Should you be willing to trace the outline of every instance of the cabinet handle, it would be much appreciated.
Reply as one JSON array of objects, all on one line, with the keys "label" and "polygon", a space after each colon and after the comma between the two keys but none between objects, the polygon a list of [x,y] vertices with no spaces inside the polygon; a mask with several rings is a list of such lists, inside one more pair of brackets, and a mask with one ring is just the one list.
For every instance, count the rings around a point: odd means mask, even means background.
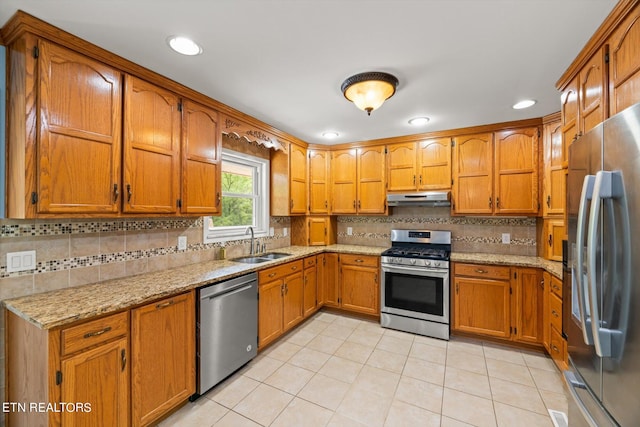
[{"label": "cabinet handle", "polygon": [[220,192],[217,192],[216,195],[216,206],[219,206],[221,202],[221,197]]},{"label": "cabinet handle", "polygon": [[325,209],[328,209],[328,201],[325,200]]},{"label": "cabinet handle", "polygon": [[284,296],[284,291],[285,287],[284,282],[281,286],[281,296]]},{"label": "cabinet handle", "polygon": [[544,280],[543,278],[540,282],[540,286],[543,291],[544,289]]},{"label": "cabinet handle", "polygon": [[130,202],[132,196],[131,185],[129,184],[128,183],[126,187],[127,191],[127,202]]},{"label": "cabinet handle", "polygon": [[358,209],[362,208],[361,207],[361,200],[358,200]]},{"label": "cabinet handle", "polygon": [[489,197],[489,203],[488,201],[489,205],[490,210],[492,207],[492,197]]},{"label": "cabinet handle", "polygon": [[549,234],[548,243],[549,247],[551,247],[553,242],[553,238],[552,234]]},{"label": "cabinet handle", "polygon": [[560,290],[560,287],[556,285],[553,285],[552,288],[558,291]]},{"label": "cabinet handle", "polygon": [[113,192],[114,204],[118,199],[119,193],[118,188],[118,184],[113,184]]},{"label": "cabinet handle", "polygon": [[356,259],[355,262],[362,263],[365,261],[362,259]]},{"label": "cabinet handle", "polygon": [[496,199],[496,208],[498,208],[499,210],[500,206],[500,201],[498,196]]},{"label": "cabinet handle", "polygon": [[164,303],[160,303],[156,305],[156,309],[160,309],[165,308],[169,306],[174,304],[174,300],[170,300],[170,301]]},{"label": "cabinet handle", "polygon": [[294,271],[297,270],[297,266],[292,266],[291,269],[292,270]]},{"label": "cabinet handle", "polygon": [[285,291],[285,295],[288,294],[288,284],[285,284],[284,287]]},{"label": "cabinet handle", "polygon": [[548,195],[546,201],[546,205],[547,203],[548,208],[550,208],[551,197],[552,196]]},{"label": "cabinet handle", "polygon": [[290,208],[293,209],[294,205],[294,201],[295,200],[291,199],[290,204]]},{"label": "cabinet handle", "polygon": [[99,331],[91,332],[87,333],[83,336],[85,339],[94,337],[99,336],[107,332],[111,331],[112,328],[109,326]]},{"label": "cabinet handle", "polygon": [[378,275],[376,272],[374,279],[374,283],[376,283],[377,285],[378,281]]},{"label": "cabinet handle", "polygon": [[267,276],[271,278],[272,277],[276,276],[277,273],[273,272],[274,273],[271,273]]},{"label": "cabinet handle", "polygon": [[475,272],[481,274],[485,274],[489,272],[487,270],[479,269],[475,269]]},{"label": "cabinet handle", "polygon": [[456,294],[460,293],[459,292],[459,285],[460,284],[456,283]]},{"label": "cabinet handle", "polygon": [[559,353],[559,350],[557,346],[553,345],[552,346],[552,350],[557,353]]},{"label": "cabinet handle", "polygon": [[416,175],[414,175],[413,178],[413,185],[417,184],[416,183]]},{"label": "cabinet handle", "polygon": [[420,175],[419,178],[419,184],[422,185],[422,175]]},{"label": "cabinet handle", "polygon": [[552,310],[552,315],[557,318],[559,317],[559,314],[554,310]]},{"label": "cabinet handle", "polygon": [[356,206],[356,202],[354,199],[353,201],[353,206],[354,210]]},{"label": "cabinet handle", "polygon": [[121,371],[124,371],[126,366],[127,359],[126,358],[126,351],[127,350],[123,349],[121,351]]}]

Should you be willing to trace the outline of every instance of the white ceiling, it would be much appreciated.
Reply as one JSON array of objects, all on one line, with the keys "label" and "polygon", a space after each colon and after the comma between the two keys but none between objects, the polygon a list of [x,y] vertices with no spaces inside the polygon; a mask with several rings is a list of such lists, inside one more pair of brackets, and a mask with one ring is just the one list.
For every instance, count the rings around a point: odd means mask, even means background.
[{"label": "white ceiling", "polygon": [[[17,8],[194,89],[310,143],[343,143],[537,117],[560,110],[555,83],[617,2],[610,0],[162,0],[1,0],[0,23],[5,23]],[[384,71],[396,75],[401,82],[395,95],[369,117],[344,98],[339,87],[345,78],[364,71]],[[196,57],[184,57],[169,50],[165,39],[172,34],[189,36],[201,44],[205,53]],[[429,125],[418,128],[407,125],[408,118],[422,115],[432,118]],[[510,106],[527,97],[539,101],[531,109],[515,111]],[[330,142],[320,136],[329,129],[340,133],[339,138]]]}]

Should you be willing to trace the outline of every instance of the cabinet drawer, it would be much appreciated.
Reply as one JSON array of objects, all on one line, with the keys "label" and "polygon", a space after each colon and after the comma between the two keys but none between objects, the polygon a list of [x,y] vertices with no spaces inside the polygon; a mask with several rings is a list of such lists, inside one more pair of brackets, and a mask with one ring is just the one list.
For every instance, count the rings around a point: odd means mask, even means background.
[{"label": "cabinet drawer", "polygon": [[312,267],[316,265],[316,256],[312,256],[304,259],[304,268],[307,268]]},{"label": "cabinet drawer", "polygon": [[270,268],[264,270],[259,272],[258,276],[260,285],[276,280],[280,279],[294,273],[299,272],[303,270],[303,261],[301,260],[291,262],[278,266]]},{"label": "cabinet drawer", "polygon": [[551,280],[550,287],[551,292],[561,299],[563,298],[562,291],[562,281],[554,276],[551,276]]},{"label": "cabinet drawer", "polygon": [[61,351],[63,356],[77,352],[84,349],[110,340],[117,337],[127,335],[129,328],[129,312],[124,312],[88,322],[80,325],[67,328],[61,331]]},{"label": "cabinet drawer", "polygon": [[549,317],[551,325],[556,328],[557,331],[562,331],[562,301],[556,295],[552,294],[549,297]]},{"label": "cabinet drawer", "polygon": [[362,266],[371,267],[378,267],[378,263],[379,257],[373,256],[356,255],[346,254],[340,254],[340,263],[345,264]]},{"label": "cabinet drawer", "polygon": [[566,348],[566,341],[562,337],[559,331],[552,326],[550,336],[550,354],[553,359],[558,362],[565,363],[567,349]]},{"label": "cabinet drawer", "polygon": [[510,280],[510,267],[489,265],[469,264],[465,264],[455,263],[454,270],[456,276],[469,276],[481,278],[488,278],[502,280]]}]

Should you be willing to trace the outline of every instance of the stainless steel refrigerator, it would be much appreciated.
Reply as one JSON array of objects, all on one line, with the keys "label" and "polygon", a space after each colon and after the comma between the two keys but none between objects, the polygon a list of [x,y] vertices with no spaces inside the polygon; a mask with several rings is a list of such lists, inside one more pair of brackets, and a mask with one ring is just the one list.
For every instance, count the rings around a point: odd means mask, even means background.
[{"label": "stainless steel refrigerator", "polygon": [[569,272],[565,272],[564,319],[564,332],[568,337],[569,370],[564,373],[572,398],[569,407],[569,426],[622,426],[627,427],[640,426],[640,285],[640,104],[636,104],[607,120],[574,142],[569,149],[569,166],[567,178],[568,258]]}]

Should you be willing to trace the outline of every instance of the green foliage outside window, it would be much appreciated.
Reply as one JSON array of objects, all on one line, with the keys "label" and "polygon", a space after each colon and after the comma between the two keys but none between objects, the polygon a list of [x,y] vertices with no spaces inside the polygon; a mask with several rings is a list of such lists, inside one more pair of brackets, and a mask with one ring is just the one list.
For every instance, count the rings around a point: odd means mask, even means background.
[{"label": "green foliage outside window", "polygon": [[222,179],[222,215],[219,217],[211,217],[211,225],[215,227],[246,226],[253,225],[254,211],[254,191],[253,172],[252,168],[232,163],[223,162]]}]

